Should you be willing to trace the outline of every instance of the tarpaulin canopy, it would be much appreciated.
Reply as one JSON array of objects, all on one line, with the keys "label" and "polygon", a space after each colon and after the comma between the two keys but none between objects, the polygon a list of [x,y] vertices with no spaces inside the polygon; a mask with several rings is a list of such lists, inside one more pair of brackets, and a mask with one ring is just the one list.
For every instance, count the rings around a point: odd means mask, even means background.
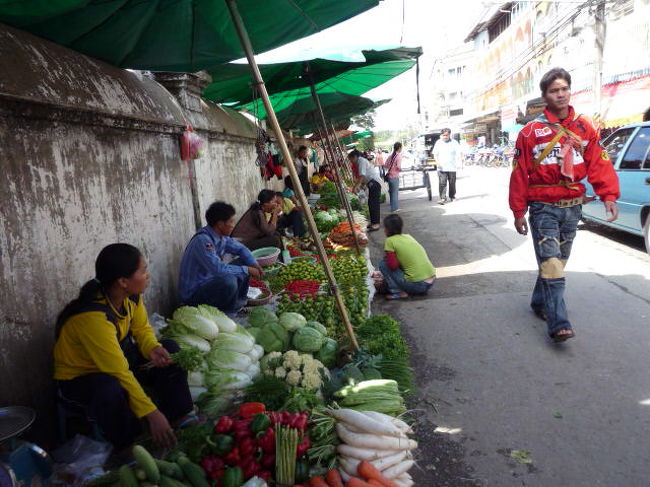
[{"label": "tarpaulin canopy", "polygon": [[346,145],[352,143],[352,142],[356,142],[364,138],[370,137],[373,135],[373,131],[364,131],[362,132],[357,132],[340,138],[341,143],[346,144]]},{"label": "tarpaulin canopy", "polygon": [[[326,93],[319,96],[320,101],[324,114],[328,121],[334,123],[343,119],[348,119],[353,116],[365,113],[390,100],[383,100],[376,102],[368,98],[340,93]],[[282,127],[286,129],[299,130],[304,133],[315,130],[318,126],[319,115],[310,94],[297,100],[291,105],[283,110],[275,112]]]},{"label": "tarpaulin canopy", "polygon": [[[422,48],[399,48],[384,50],[363,50],[364,62],[349,62],[320,59],[305,61],[258,65],[268,91],[271,95],[291,90],[302,89],[309,93],[310,77],[305,74],[308,67],[319,94],[326,87],[328,91],[359,95],[389,80],[411,68],[422,53]],[[241,106],[253,101],[254,95],[251,86],[251,76],[249,66],[237,64],[226,64],[208,70],[213,80],[204,91],[203,96],[215,102]],[[282,109],[272,99],[277,110]]]},{"label": "tarpaulin canopy", "polygon": [[[0,0],[0,22],[25,30],[82,53],[120,67],[147,70],[193,72],[241,58],[244,53],[231,19],[226,2],[219,0]],[[238,0],[237,4],[256,52],[263,52],[309,35],[341,22],[377,5],[380,0]]]}]

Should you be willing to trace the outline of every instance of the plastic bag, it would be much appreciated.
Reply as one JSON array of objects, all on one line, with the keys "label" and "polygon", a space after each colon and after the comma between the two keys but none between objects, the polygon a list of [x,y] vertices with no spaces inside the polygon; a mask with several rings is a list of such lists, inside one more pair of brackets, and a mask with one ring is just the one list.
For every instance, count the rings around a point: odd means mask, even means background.
[{"label": "plastic bag", "polygon": [[91,480],[104,474],[105,472],[102,466],[105,464],[112,450],[112,445],[108,443],[94,440],[88,437],[78,434],[52,453],[52,457],[56,463],[55,468],[56,484],[60,481],[65,485],[70,485],[74,487],[85,485]]},{"label": "plastic bag", "polygon": [[254,476],[254,477],[250,478],[246,483],[241,486],[243,487],[267,487],[267,483],[262,479],[258,477]]},{"label": "plastic bag", "polygon": [[205,140],[198,135],[193,131],[192,127],[188,125],[181,136],[181,160],[185,161],[192,159],[197,159],[203,155],[205,146]]}]

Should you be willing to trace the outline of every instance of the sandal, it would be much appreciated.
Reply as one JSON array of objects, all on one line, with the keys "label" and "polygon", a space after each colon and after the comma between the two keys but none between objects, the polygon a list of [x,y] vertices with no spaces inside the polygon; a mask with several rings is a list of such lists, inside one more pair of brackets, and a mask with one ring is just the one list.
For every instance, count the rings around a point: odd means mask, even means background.
[{"label": "sandal", "polygon": [[[555,343],[561,343],[575,336],[575,332],[571,329],[562,329],[557,332],[551,335],[551,337]],[[564,333],[560,334],[559,335],[559,331],[566,331],[568,333]]]},{"label": "sandal", "polygon": [[380,229],[380,225],[374,226],[370,225],[372,226],[368,226],[366,229],[367,232],[371,232],[378,231]]},{"label": "sandal", "polygon": [[534,314],[540,319],[544,321],[548,320],[545,312],[542,308],[531,306],[531,308]]},{"label": "sandal", "polygon": [[397,300],[408,299],[409,295],[407,294],[403,295],[399,293],[389,293],[391,294],[387,294],[385,297],[386,300]]}]

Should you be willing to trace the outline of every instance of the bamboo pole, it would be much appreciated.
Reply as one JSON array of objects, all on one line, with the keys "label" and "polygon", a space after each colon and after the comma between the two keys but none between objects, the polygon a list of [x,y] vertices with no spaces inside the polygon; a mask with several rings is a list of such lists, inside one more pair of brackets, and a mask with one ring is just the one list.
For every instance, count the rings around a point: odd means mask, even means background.
[{"label": "bamboo pole", "polygon": [[354,349],[358,350],[359,346],[337,283],[318,232],[313,216],[309,210],[309,205],[300,181],[291,155],[274,110],[269,98],[267,90],[255,59],[251,43],[246,29],[240,14],[235,0],[225,0],[231,15],[233,22],[253,75],[255,84],[260,94],[271,126],[275,133],[287,166],[298,200],[305,210],[308,227],[316,244],[319,257],[330,285],[330,292],[334,297],[342,320]]}]

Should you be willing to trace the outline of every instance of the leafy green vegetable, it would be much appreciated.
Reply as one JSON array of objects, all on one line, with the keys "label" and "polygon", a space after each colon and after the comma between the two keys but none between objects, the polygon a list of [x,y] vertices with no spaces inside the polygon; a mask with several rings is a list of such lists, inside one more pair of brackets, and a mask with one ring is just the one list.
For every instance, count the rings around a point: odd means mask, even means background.
[{"label": "leafy green vegetable", "polygon": [[231,369],[218,369],[214,370],[209,370],[204,373],[206,387],[211,391],[217,392],[226,390],[226,391],[242,389],[250,385],[252,381],[249,375],[242,371]]},{"label": "leafy green vegetable", "polygon": [[278,322],[278,318],[275,313],[263,306],[259,306],[253,308],[250,313],[248,320],[251,327],[262,327],[266,324],[272,322]]},{"label": "leafy green vegetable", "polygon": [[297,313],[289,312],[283,312],[279,317],[279,323],[288,331],[295,331],[304,327],[307,321],[303,315]]},{"label": "leafy green vegetable", "polygon": [[204,316],[209,319],[210,319],[217,325],[220,332],[234,332],[236,328],[236,323],[227,316],[227,315],[217,308],[206,304],[202,304],[198,306],[199,312]]},{"label": "leafy green vegetable", "polygon": [[229,351],[239,352],[240,353],[245,354],[251,351],[255,342],[251,335],[245,336],[222,332],[213,340],[212,345],[213,350],[219,350],[224,352]]},{"label": "leafy green vegetable", "polygon": [[244,372],[251,366],[252,362],[251,358],[246,354],[230,350],[214,349],[204,357],[211,372],[217,369],[232,369]]},{"label": "leafy green vegetable", "polygon": [[289,385],[282,379],[267,375],[263,375],[254,380],[252,384],[245,388],[244,393],[243,402],[261,402],[266,405],[267,410],[274,411],[280,411],[290,390]]},{"label": "leafy green vegetable", "polygon": [[199,336],[208,340],[213,340],[217,336],[219,329],[216,323],[212,319],[205,316],[196,307],[182,306],[174,311],[173,319],[180,322],[189,329]]},{"label": "leafy green vegetable", "polygon": [[316,329],[308,327],[304,327],[297,330],[294,334],[292,342],[295,349],[301,352],[315,352],[319,351],[323,343],[323,335]]},{"label": "leafy green vegetable", "polygon": [[263,347],[266,353],[269,353],[274,351],[281,352],[287,350],[289,346],[289,335],[287,330],[281,325],[277,323],[267,323],[258,333],[256,339],[259,344]]},{"label": "leafy green vegetable", "polygon": [[327,336],[327,331],[326,327],[319,322],[317,321],[307,321],[305,325],[307,327],[313,328],[320,332],[323,336]]},{"label": "leafy green vegetable", "polygon": [[203,368],[205,364],[203,358],[204,352],[195,347],[186,347],[188,348],[183,348],[178,352],[171,354],[172,359],[183,369],[189,371],[197,371]]},{"label": "leafy green vegetable", "polygon": [[316,407],[324,405],[323,399],[318,395],[316,391],[301,387],[293,387],[291,390],[287,399],[280,409],[291,412],[295,412],[310,411]]},{"label": "leafy green vegetable", "polygon": [[336,362],[338,347],[336,341],[330,338],[324,338],[323,344],[318,352],[313,356],[318,360],[323,363],[326,367],[331,368],[335,366]]}]

